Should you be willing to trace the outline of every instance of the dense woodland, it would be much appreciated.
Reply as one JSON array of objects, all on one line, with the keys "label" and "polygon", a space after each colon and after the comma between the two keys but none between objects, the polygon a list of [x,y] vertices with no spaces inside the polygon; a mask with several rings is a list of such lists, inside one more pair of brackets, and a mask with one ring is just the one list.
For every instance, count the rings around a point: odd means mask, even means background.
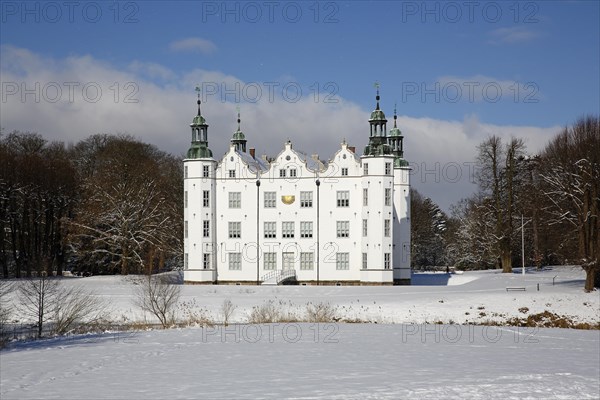
[{"label": "dense woodland", "polygon": [[3,277],[29,277],[38,272],[60,275],[67,269],[85,274],[140,273],[170,268],[181,264],[183,222],[182,167],[179,159],[128,136],[95,135],[74,145],[47,142],[41,135],[33,133],[14,132],[0,137],[0,265]]},{"label": "dense woodland", "polygon": [[[181,267],[183,199],[181,159],[128,136],[95,135],[74,145],[46,141],[40,134],[13,132],[0,136],[0,263],[3,277],[28,277],[39,272],[60,275],[66,270],[89,274],[128,273],[147,273]],[[581,119],[555,136],[540,154],[530,154],[521,138],[513,138],[506,143],[494,135],[478,145],[477,193],[453,205],[449,215],[440,209],[433,200],[412,191],[412,263],[414,268],[449,266],[464,269],[499,268],[506,272],[521,266],[521,221],[525,222],[525,265],[539,267],[560,264],[580,264],[587,272],[586,291],[600,286],[600,119],[590,116]]]},{"label": "dense woodland", "polygon": [[600,286],[600,118],[589,116],[581,119],[555,136],[539,154],[529,154],[523,140],[516,137],[505,143],[497,136],[490,137],[478,146],[477,170],[476,179],[478,192],[452,206],[449,215],[440,210],[433,200],[422,196],[414,190],[411,200],[412,212],[412,260],[414,268],[428,268],[434,266],[453,266],[464,269],[500,268],[505,272],[512,272],[512,267],[522,267],[521,226],[524,221],[525,265],[539,267],[547,265],[574,264],[581,265],[586,271],[586,291]]}]

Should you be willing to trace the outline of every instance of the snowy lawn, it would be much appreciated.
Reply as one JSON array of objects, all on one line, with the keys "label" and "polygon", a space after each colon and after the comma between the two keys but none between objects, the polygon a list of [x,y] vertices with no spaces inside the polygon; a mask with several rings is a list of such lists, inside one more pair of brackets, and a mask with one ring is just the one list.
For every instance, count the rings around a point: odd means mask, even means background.
[{"label": "snowy lawn", "polygon": [[[385,323],[487,323],[502,322],[512,318],[525,318],[529,315],[541,313],[547,310],[577,322],[600,323],[600,292],[583,293],[585,273],[580,267],[552,267],[542,271],[528,270],[524,277],[517,271],[512,274],[503,274],[497,270],[466,272],[462,274],[428,273],[413,274],[413,286],[364,287],[306,286],[250,286],[186,285],[182,287],[180,314],[187,308],[198,312],[203,311],[212,321],[221,321],[220,309],[225,299],[229,299],[236,307],[230,322],[246,322],[253,307],[261,305],[272,300],[283,310],[303,316],[308,302],[317,303],[324,302],[336,307],[338,316],[345,320]],[[96,277],[63,279],[66,285],[82,285],[110,303],[111,319],[116,322],[147,321],[156,322],[150,315],[144,316],[134,304],[133,286],[130,278],[119,276],[94,276]],[[526,291],[507,291],[506,287],[525,287]]]},{"label": "snowy lawn", "polygon": [[347,399],[443,399],[447,398],[486,399],[536,398],[541,399],[597,399],[599,394],[600,354],[598,331],[445,325],[312,324],[237,325],[204,329],[193,328],[143,332],[134,334],[117,333],[73,338],[53,339],[19,344],[1,353],[1,399],[168,399],[191,398],[224,399],[244,398]]},{"label": "snowy lawn", "polygon": [[[600,395],[600,330],[476,326],[464,324],[503,323],[515,317],[522,318],[547,311],[582,323],[597,324],[600,320],[600,292],[583,293],[584,272],[578,267],[555,267],[540,271],[528,271],[525,276],[489,271],[468,272],[459,275],[437,274],[414,274],[412,286],[381,287],[239,286],[183,286],[179,317],[185,309],[204,313],[213,321],[220,322],[222,301],[229,299],[237,307],[230,320],[241,324],[152,331],[110,332],[98,335],[84,335],[9,344],[0,354],[0,399],[59,398],[63,399],[268,398],[327,399],[474,398],[598,399]],[[116,276],[63,279],[65,285],[81,285],[110,303],[110,317],[113,322],[155,321],[135,308],[132,279]],[[253,325],[245,324],[252,309],[272,300],[282,311],[303,317],[308,302],[331,304],[342,321],[369,321],[373,324],[326,323],[322,324],[297,323]],[[507,291],[506,287],[525,287],[526,291]],[[16,314],[15,321],[27,322],[22,315]]]}]

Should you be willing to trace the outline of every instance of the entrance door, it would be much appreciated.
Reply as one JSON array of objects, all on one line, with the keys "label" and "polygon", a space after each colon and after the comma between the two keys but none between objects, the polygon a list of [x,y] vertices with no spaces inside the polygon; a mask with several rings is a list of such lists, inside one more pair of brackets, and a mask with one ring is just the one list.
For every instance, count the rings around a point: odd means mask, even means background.
[{"label": "entrance door", "polygon": [[294,269],[294,253],[292,252],[284,252],[283,254],[282,267],[283,270],[290,269]]}]

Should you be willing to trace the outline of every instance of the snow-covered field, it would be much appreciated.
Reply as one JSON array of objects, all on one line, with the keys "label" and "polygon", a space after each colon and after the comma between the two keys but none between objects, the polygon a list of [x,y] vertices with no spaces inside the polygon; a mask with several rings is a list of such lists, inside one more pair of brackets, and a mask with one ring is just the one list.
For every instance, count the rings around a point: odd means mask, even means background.
[{"label": "snow-covered field", "polygon": [[[413,274],[413,286],[366,287],[306,286],[239,286],[185,285],[182,289],[181,303],[195,311],[201,311],[214,321],[221,321],[220,309],[224,300],[229,299],[236,307],[231,322],[246,322],[252,307],[261,305],[271,300],[278,304],[281,309],[303,316],[308,302],[316,303],[325,302],[337,307],[338,315],[346,320],[385,323],[475,323],[500,322],[517,317],[522,318],[548,310],[556,314],[569,317],[575,322],[599,323],[600,319],[600,292],[584,293],[583,288],[585,273],[580,267],[552,267],[539,272],[530,269],[523,277],[518,270],[512,274],[502,274],[499,270],[476,271],[459,274],[431,273]],[[96,277],[64,279],[65,285],[82,285],[110,303],[112,319],[118,322],[147,320],[155,322],[149,315],[144,316],[133,302],[132,279],[120,276],[96,276]],[[525,287],[527,291],[507,291],[506,287]]]},{"label": "snow-covered field", "polygon": [[[61,398],[65,399],[244,398],[351,399],[376,398],[476,398],[550,398],[567,399],[600,398],[600,331],[548,328],[528,328],[464,325],[468,323],[487,323],[549,311],[577,322],[598,323],[600,319],[600,292],[583,293],[584,272],[578,267],[555,267],[540,272],[530,271],[524,276],[493,271],[468,272],[461,275],[416,274],[411,287],[184,286],[181,301],[204,312],[214,320],[219,321],[221,304],[227,298],[237,307],[233,315],[235,325],[135,332],[110,332],[100,335],[83,335],[12,344],[0,353],[0,399]],[[281,308],[301,316],[308,302],[327,302],[337,307],[337,315],[343,319],[379,322],[371,324],[323,323],[288,323],[257,325],[244,324],[252,308],[272,299]],[[65,278],[66,285],[81,284],[109,301],[114,321],[141,320],[145,317],[133,305],[132,285],[129,279],[120,277]],[[526,287],[526,291],[506,291],[506,287]]]}]

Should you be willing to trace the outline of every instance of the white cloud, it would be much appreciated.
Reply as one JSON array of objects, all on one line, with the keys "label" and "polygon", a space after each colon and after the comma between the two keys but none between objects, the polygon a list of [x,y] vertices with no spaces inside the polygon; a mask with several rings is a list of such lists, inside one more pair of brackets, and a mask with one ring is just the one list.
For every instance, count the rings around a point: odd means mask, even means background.
[{"label": "white cloud", "polygon": [[198,37],[192,37],[188,38],[182,39],[170,43],[169,47],[172,51],[185,52],[199,52],[204,54],[208,54],[214,52],[217,48],[215,44],[212,41]]},{"label": "white cloud", "polygon": [[437,81],[439,84],[438,92],[447,101],[456,101],[472,103],[481,102],[494,102],[536,103],[543,99],[543,95],[539,90],[539,85],[534,81],[521,82],[512,80],[500,79],[479,74],[468,77],[446,76],[439,77]]},{"label": "white cloud", "polygon": [[[277,155],[289,137],[296,148],[309,154],[317,153],[325,160],[334,154],[343,138],[361,154],[368,141],[368,120],[370,111],[338,96],[339,103],[325,103],[322,95],[315,101],[314,92],[306,89],[296,102],[282,100],[285,85],[293,87],[293,82],[279,82],[273,89],[274,98],[270,100],[268,87],[258,82],[246,82],[221,72],[199,69],[178,75],[158,64],[133,63],[126,69],[120,69],[89,56],[75,56],[62,59],[48,59],[24,49],[4,45],[1,49],[2,109],[1,126],[8,132],[14,129],[39,132],[49,140],[75,142],[96,133],[128,133],[174,154],[183,154],[187,150],[191,136],[189,124],[196,112],[195,84],[203,82],[213,93],[203,92],[202,112],[209,124],[209,143],[215,157],[220,158],[227,149],[232,133],[237,129],[235,95],[237,91],[242,117],[242,129],[248,139],[248,147],[255,147],[258,154]],[[507,139],[513,136],[525,138],[530,152],[539,151],[561,127],[535,127],[485,124],[472,115],[459,122],[399,116],[398,125],[405,135],[405,156],[414,166],[413,185],[444,208],[473,192],[474,186],[468,181],[477,145],[490,135],[495,134]],[[383,97],[381,105],[388,115],[388,130],[392,127],[392,102]],[[164,80],[163,85],[158,85],[149,80],[154,75]],[[257,102],[248,101],[255,97],[257,87],[263,90]],[[57,86],[62,92],[59,97],[56,93]],[[98,88],[102,95],[95,98]]]},{"label": "white cloud", "polygon": [[151,79],[171,80],[176,78],[176,74],[168,68],[165,67],[159,64],[139,61],[135,60],[129,64],[129,69],[133,72]]},{"label": "white cloud", "polygon": [[504,43],[508,44],[528,42],[541,36],[541,33],[525,27],[521,26],[516,26],[512,27],[505,27],[499,28],[492,30],[489,34],[491,37],[490,43],[495,44],[500,44]]}]

